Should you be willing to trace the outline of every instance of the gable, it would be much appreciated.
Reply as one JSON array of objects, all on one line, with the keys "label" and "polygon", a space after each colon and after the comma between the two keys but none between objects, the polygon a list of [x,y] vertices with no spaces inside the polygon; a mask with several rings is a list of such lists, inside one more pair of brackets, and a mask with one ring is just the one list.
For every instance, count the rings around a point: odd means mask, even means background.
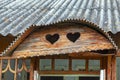
[{"label": "gable", "polygon": [[95,30],[92,29],[87,26],[78,24],[59,24],[57,25],[51,25],[47,27],[43,28],[40,28],[31,33],[15,50],[12,54],[12,56],[20,58],[21,57],[28,57],[39,56],[52,55],[61,54],[72,53],[85,52],[90,51],[105,50],[114,49],[114,47],[108,39],[101,34]]}]

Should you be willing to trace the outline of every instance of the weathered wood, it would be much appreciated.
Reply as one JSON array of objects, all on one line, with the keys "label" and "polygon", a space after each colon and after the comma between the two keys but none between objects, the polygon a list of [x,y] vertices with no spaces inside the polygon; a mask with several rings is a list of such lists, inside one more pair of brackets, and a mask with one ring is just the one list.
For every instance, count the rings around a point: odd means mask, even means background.
[{"label": "weathered wood", "polygon": [[116,56],[119,57],[120,57],[120,48],[117,52]]},{"label": "weathered wood", "polygon": [[15,71],[14,76],[14,80],[17,80],[17,75],[18,65],[18,61],[19,60],[15,59]]},{"label": "weathered wood", "polygon": [[[34,29],[34,27],[30,27],[27,31],[23,32],[25,33],[23,34],[22,35],[17,37],[16,41],[15,41],[11,44],[15,44],[14,45],[7,47],[10,49],[7,49],[7,50],[4,55],[4,56],[11,55],[10,52],[11,54],[11,50],[12,51],[25,39]],[[20,40],[17,40],[18,39]]]},{"label": "weathered wood", "polygon": [[111,67],[112,56],[108,56],[107,65],[107,80],[111,80],[112,78],[112,74],[111,76],[112,72],[112,67],[111,69],[112,65]]},{"label": "weathered wood", "polygon": [[0,34],[0,54],[11,44],[9,43],[13,43],[11,42],[17,37],[9,36],[1,36]]},{"label": "weathered wood", "polygon": [[89,72],[85,71],[39,71],[39,73],[40,75],[45,74],[85,74],[89,75],[90,73],[90,75],[92,74],[95,75],[93,74],[98,75],[100,74],[100,71],[93,71]]},{"label": "weathered wood", "polygon": [[0,58],[0,79],[2,79],[2,60]]},{"label": "weathered wood", "polygon": [[[77,25],[70,26],[66,25],[64,26],[56,27],[54,26],[43,29],[39,29],[35,31],[20,44],[18,48],[14,51],[12,56],[19,58],[21,57],[25,58],[24,57],[43,56],[50,55],[60,54],[69,53],[75,53],[88,51],[95,50],[112,49],[114,48],[110,41],[102,35],[96,31],[92,29],[85,26]],[[55,41],[54,42],[54,38],[52,43],[46,39],[46,34],[47,36],[47,38],[51,37],[50,41],[52,38],[52,37],[56,37]],[[70,41],[72,40],[68,38],[68,34],[72,35],[74,38],[71,39],[77,38],[76,39],[75,41]],[[81,34],[78,34],[79,33]]]},{"label": "weathered wood", "polygon": [[35,62],[34,59],[31,59],[30,68],[30,80],[34,80],[34,65],[35,67],[34,62]]},{"label": "weathered wood", "polygon": [[69,70],[72,71],[72,59],[73,58],[69,57]]},{"label": "weathered wood", "polygon": [[114,56],[112,56],[112,80],[116,80],[116,57]]},{"label": "weathered wood", "polygon": [[[120,49],[120,39],[119,35],[120,37],[120,32],[119,32],[115,34],[110,33],[111,36],[114,42],[115,42],[119,49]],[[120,52],[119,54],[116,54],[120,56]]]},{"label": "weathered wood", "polygon": [[55,60],[56,59],[52,58],[52,64],[51,62],[52,66],[52,70],[55,70]]},{"label": "weathered wood", "polygon": [[90,60],[86,59],[86,64],[85,65],[87,73],[89,70],[89,61]]}]

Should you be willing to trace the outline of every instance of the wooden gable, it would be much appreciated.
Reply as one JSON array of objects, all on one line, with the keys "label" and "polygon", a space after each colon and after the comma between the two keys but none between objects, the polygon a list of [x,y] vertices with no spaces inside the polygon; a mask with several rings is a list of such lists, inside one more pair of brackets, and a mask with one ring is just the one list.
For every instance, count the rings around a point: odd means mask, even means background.
[{"label": "wooden gable", "polygon": [[61,24],[57,25],[53,25],[45,28],[42,28],[38,29],[29,35],[17,48],[13,53],[12,56],[20,58],[21,57],[27,57],[40,56],[51,55],[58,54],[75,53],[88,51],[105,50],[114,49],[113,45],[109,42],[109,40],[105,38],[105,37],[95,30],[92,29],[86,26],[81,25],[69,24],[69,25],[64,24],[60,25]]}]

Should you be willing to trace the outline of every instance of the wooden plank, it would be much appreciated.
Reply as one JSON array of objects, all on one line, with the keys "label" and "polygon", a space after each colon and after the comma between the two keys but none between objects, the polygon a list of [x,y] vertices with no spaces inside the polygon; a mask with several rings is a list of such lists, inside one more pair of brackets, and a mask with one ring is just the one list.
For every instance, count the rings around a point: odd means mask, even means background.
[{"label": "wooden plank", "polygon": [[69,57],[69,70],[72,71],[72,59],[73,58]]},{"label": "wooden plank", "polygon": [[112,72],[111,66],[112,56],[108,56],[107,65],[107,80],[111,80],[112,77],[111,73],[112,75],[111,70]]},{"label": "wooden plank", "polygon": [[17,80],[17,75],[18,65],[18,61],[19,60],[15,59],[15,71],[14,76],[14,80]]},{"label": "wooden plank", "polygon": [[34,80],[34,61],[35,63],[34,59],[31,59],[30,68],[30,80]]},{"label": "wooden plank", "polygon": [[86,65],[85,63],[86,69],[87,73],[89,70],[89,59],[86,59]]},{"label": "wooden plank", "polygon": [[93,71],[89,72],[83,71],[39,71],[40,76],[42,74],[78,74],[76,75],[81,74],[89,74],[87,75],[91,74],[96,75],[100,75],[100,71]]},{"label": "wooden plank", "polygon": [[120,57],[120,48],[117,52],[117,55],[115,56]]},{"label": "wooden plank", "polygon": [[52,66],[52,70],[55,70],[55,60],[56,59],[52,58],[52,63],[51,61]]},{"label": "wooden plank", "polygon": [[[50,59],[54,58],[59,59],[68,59],[70,57],[73,59],[101,59],[103,56],[97,53],[89,52],[82,52],[78,53],[70,53],[70,55],[63,54],[57,55],[53,55],[41,56],[37,58],[46,59]],[[96,53],[97,56],[95,56]],[[93,55],[92,56],[92,54],[93,54]],[[71,57],[71,55],[72,55],[72,56]]]},{"label": "wooden plank", "polygon": [[117,78],[116,73],[116,56],[112,56],[112,80],[116,80],[116,76]]},{"label": "wooden plank", "polygon": [[[68,53],[68,54],[71,53],[76,52],[74,53],[89,51],[97,50],[110,49],[114,49],[113,44],[112,46],[111,42],[99,33],[96,31],[90,28],[84,26],[76,25],[71,26],[67,25],[66,26],[66,27],[61,26],[60,28],[58,27],[53,26],[52,28],[49,27],[45,29],[36,29],[38,30],[34,32],[30,35],[19,45],[15,51],[14,51],[12,56],[19,58],[20,57],[24,58],[25,57],[42,56],[50,55],[54,55]],[[48,40],[46,37],[49,35],[50,36],[54,36],[56,34],[58,36],[60,36],[56,38],[58,39],[55,38],[55,42],[56,41],[53,45],[50,41],[52,39]],[[78,36],[73,34],[77,33],[80,35],[75,41],[76,42],[71,41],[72,39],[76,39],[74,38],[71,39],[67,37],[69,34],[74,35],[74,37]],[[92,55],[94,55],[93,53]]]}]

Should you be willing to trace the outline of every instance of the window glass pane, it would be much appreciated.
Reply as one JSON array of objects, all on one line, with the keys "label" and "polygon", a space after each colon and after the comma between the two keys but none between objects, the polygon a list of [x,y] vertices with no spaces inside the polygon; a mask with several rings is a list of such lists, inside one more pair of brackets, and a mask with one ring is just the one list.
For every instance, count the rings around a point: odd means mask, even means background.
[{"label": "window glass pane", "polygon": [[10,66],[12,70],[15,70],[15,61],[16,60],[12,59],[10,61]]},{"label": "window glass pane", "polygon": [[39,68],[41,70],[51,70],[51,59],[40,59]]},{"label": "window glass pane", "polygon": [[25,62],[27,69],[30,69],[30,64],[31,60],[30,59],[26,59]]},{"label": "window glass pane", "polygon": [[79,80],[79,77],[77,76],[64,76],[64,80]]},{"label": "window glass pane", "polygon": [[8,64],[8,60],[2,60],[2,70],[5,70],[6,69]]},{"label": "window glass pane", "polygon": [[100,60],[89,60],[89,71],[96,71],[100,70]]},{"label": "window glass pane", "polygon": [[85,60],[72,60],[72,70],[79,71],[84,71],[85,69]]},{"label": "window glass pane", "polygon": [[68,70],[69,68],[69,60],[67,59],[55,59],[55,70]]},{"label": "window glass pane", "polygon": [[[23,70],[17,74],[17,80],[29,80],[30,74],[31,73],[24,71],[26,70]],[[10,80],[12,80],[11,78]],[[14,80],[14,79],[13,78],[13,80]]]}]

